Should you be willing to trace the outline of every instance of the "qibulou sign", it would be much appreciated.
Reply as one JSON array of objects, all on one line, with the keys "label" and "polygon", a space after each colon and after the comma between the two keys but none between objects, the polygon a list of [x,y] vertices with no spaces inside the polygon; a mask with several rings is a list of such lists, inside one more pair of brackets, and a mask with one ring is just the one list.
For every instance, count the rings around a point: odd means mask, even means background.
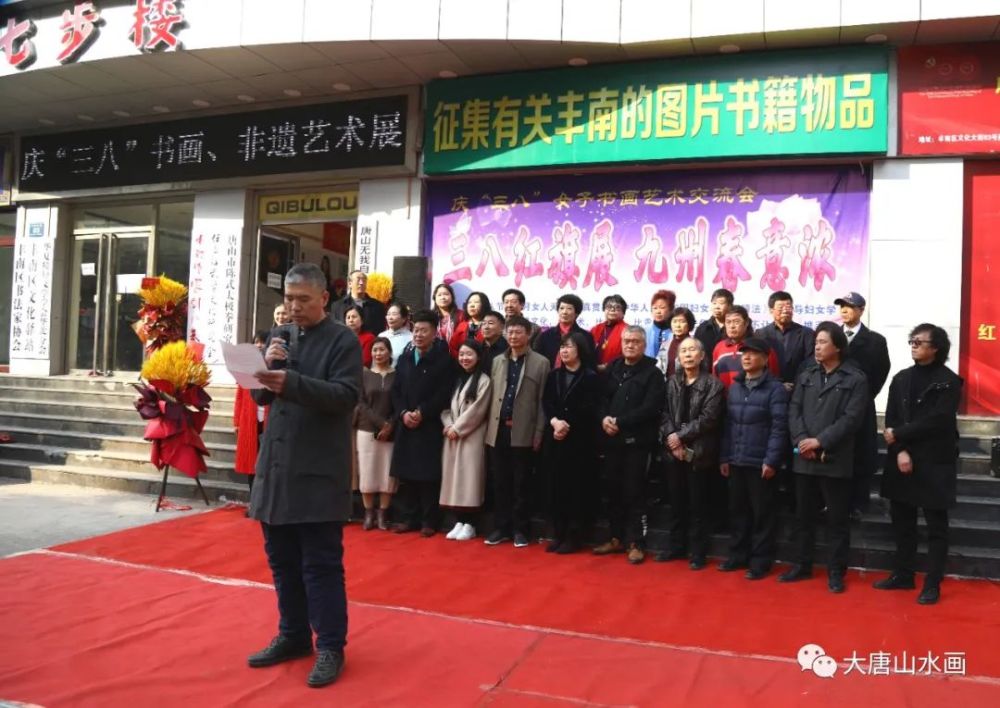
[{"label": "qibulou sign", "polygon": [[358,211],[358,190],[300,194],[265,195],[260,198],[259,217],[262,222],[280,222],[290,220],[311,219],[331,221],[356,218]]}]

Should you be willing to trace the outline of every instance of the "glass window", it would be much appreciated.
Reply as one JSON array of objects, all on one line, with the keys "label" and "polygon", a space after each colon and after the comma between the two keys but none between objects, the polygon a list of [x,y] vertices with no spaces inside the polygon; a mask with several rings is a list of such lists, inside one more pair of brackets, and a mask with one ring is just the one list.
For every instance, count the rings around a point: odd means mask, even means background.
[{"label": "glass window", "polygon": [[135,205],[122,205],[110,206],[93,205],[77,208],[74,212],[74,230],[100,230],[139,226],[150,226],[153,222],[153,206],[148,204],[137,204]]},{"label": "glass window", "polygon": [[162,274],[187,285],[189,275],[191,234],[193,223],[193,201],[160,204],[157,224],[155,274]]}]

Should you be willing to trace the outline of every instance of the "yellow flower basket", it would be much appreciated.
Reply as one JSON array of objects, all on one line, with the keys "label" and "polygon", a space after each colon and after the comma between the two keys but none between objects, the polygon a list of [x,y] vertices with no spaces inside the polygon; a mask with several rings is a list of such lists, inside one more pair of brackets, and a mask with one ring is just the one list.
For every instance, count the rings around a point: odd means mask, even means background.
[{"label": "yellow flower basket", "polygon": [[393,288],[393,281],[391,276],[378,272],[374,272],[368,275],[367,284],[367,294],[374,299],[378,300],[384,304],[388,304],[392,296]]},{"label": "yellow flower basket", "polygon": [[190,386],[206,387],[210,380],[210,371],[193,348],[183,341],[176,341],[165,345],[150,355],[142,367],[141,376],[146,382],[163,381],[173,386],[173,395],[179,395]]},{"label": "yellow flower basket", "polygon": [[171,303],[175,305],[183,300],[187,295],[188,290],[186,286],[161,274],[158,278],[144,278],[142,285],[138,293],[146,304],[156,307],[162,307]]}]

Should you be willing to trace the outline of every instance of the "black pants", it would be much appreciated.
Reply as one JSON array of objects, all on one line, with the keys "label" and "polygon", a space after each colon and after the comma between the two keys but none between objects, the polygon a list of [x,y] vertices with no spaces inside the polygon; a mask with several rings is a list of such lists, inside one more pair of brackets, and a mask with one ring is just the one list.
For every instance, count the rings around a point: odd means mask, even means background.
[{"label": "black pants", "polygon": [[342,524],[337,522],[279,525],[261,524],[265,542],[265,548],[277,595],[279,614],[279,633],[293,641],[311,642],[313,630],[316,634],[316,649],[342,651],[346,644],[348,619],[346,591],[344,581]]},{"label": "black pants", "polygon": [[710,470],[696,469],[690,464],[672,458],[665,461],[670,500],[670,509],[668,518],[669,546],[671,552],[682,553],[689,550],[692,557],[704,557],[708,550],[708,495]]},{"label": "black pants", "polygon": [[801,474],[795,474],[796,509],[795,526],[796,562],[811,569],[813,563],[817,518],[820,495],[827,508],[828,535],[831,548],[828,563],[828,573],[832,575],[842,575],[846,572],[850,541],[850,502],[853,479]]},{"label": "black pants", "polygon": [[400,480],[399,490],[393,497],[393,502],[398,510],[397,518],[399,522],[407,524],[412,528],[432,528],[436,530],[439,525],[439,514],[440,480],[408,480]]},{"label": "black pants", "polygon": [[731,542],[730,558],[742,563],[746,563],[753,569],[767,571],[774,562],[777,527],[776,484],[775,478],[768,480],[763,479],[761,466],[748,467],[731,465],[729,479]]},{"label": "black pants", "polygon": [[[591,507],[591,495],[594,483],[592,463],[588,461],[582,466],[559,464],[553,465],[546,471],[550,481],[548,497],[555,540],[579,543],[583,542]],[[556,446],[573,442],[555,442]]]},{"label": "black pants", "polygon": [[[896,572],[909,575],[914,575],[918,540],[917,533],[917,521],[918,507],[894,500],[890,506],[891,519],[896,543]],[[931,509],[923,508],[923,513],[927,524],[928,546],[928,570],[924,585],[939,585],[944,575],[948,551],[948,511],[943,509]]]},{"label": "black pants", "polygon": [[644,539],[642,520],[646,505],[646,478],[649,459],[649,450],[646,446],[629,446],[610,448],[606,450],[604,475],[607,485],[609,508],[609,521],[611,536],[623,541],[627,545],[643,545]]},{"label": "black pants", "polygon": [[870,494],[871,480],[878,465],[878,443],[877,420],[874,398],[868,405],[863,422],[855,435],[855,453],[853,482],[850,497],[850,505],[852,509],[867,511],[870,504]]},{"label": "black pants", "polygon": [[510,442],[510,433],[508,428],[501,428],[495,446],[487,448],[494,488],[494,527],[506,534],[521,533],[527,536],[530,530],[530,467],[532,462],[533,450],[529,447],[511,447]]}]

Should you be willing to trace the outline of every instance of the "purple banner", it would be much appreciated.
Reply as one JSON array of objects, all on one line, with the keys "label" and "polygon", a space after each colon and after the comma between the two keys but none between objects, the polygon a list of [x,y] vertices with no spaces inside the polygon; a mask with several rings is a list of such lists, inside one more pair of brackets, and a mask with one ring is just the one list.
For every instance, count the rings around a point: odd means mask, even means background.
[{"label": "purple banner", "polygon": [[438,183],[431,186],[427,253],[431,255],[434,282],[452,282],[460,304],[471,290],[484,291],[496,305],[503,290],[515,286],[527,293],[527,317],[545,326],[555,323],[555,301],[562,292],[576,292],[586,304],[580,322],[588,327],[603,320],[600,303],[607,294],[620,293],[629,304],[628,322],[645,326],[650,322],[649,301],[656,289],[675,290],[678,304],[690,307],[700,320],[707,318],[710,293],[721,286],[730,289],[750,311],[756,327],[768,323],[767,296],[777,289],[793,294],[797,321],[810,325],[835,316],[834,299],[849,291],[867,292],[869,181],[859,168],[838,168],[717,172],[613,174]]}]

